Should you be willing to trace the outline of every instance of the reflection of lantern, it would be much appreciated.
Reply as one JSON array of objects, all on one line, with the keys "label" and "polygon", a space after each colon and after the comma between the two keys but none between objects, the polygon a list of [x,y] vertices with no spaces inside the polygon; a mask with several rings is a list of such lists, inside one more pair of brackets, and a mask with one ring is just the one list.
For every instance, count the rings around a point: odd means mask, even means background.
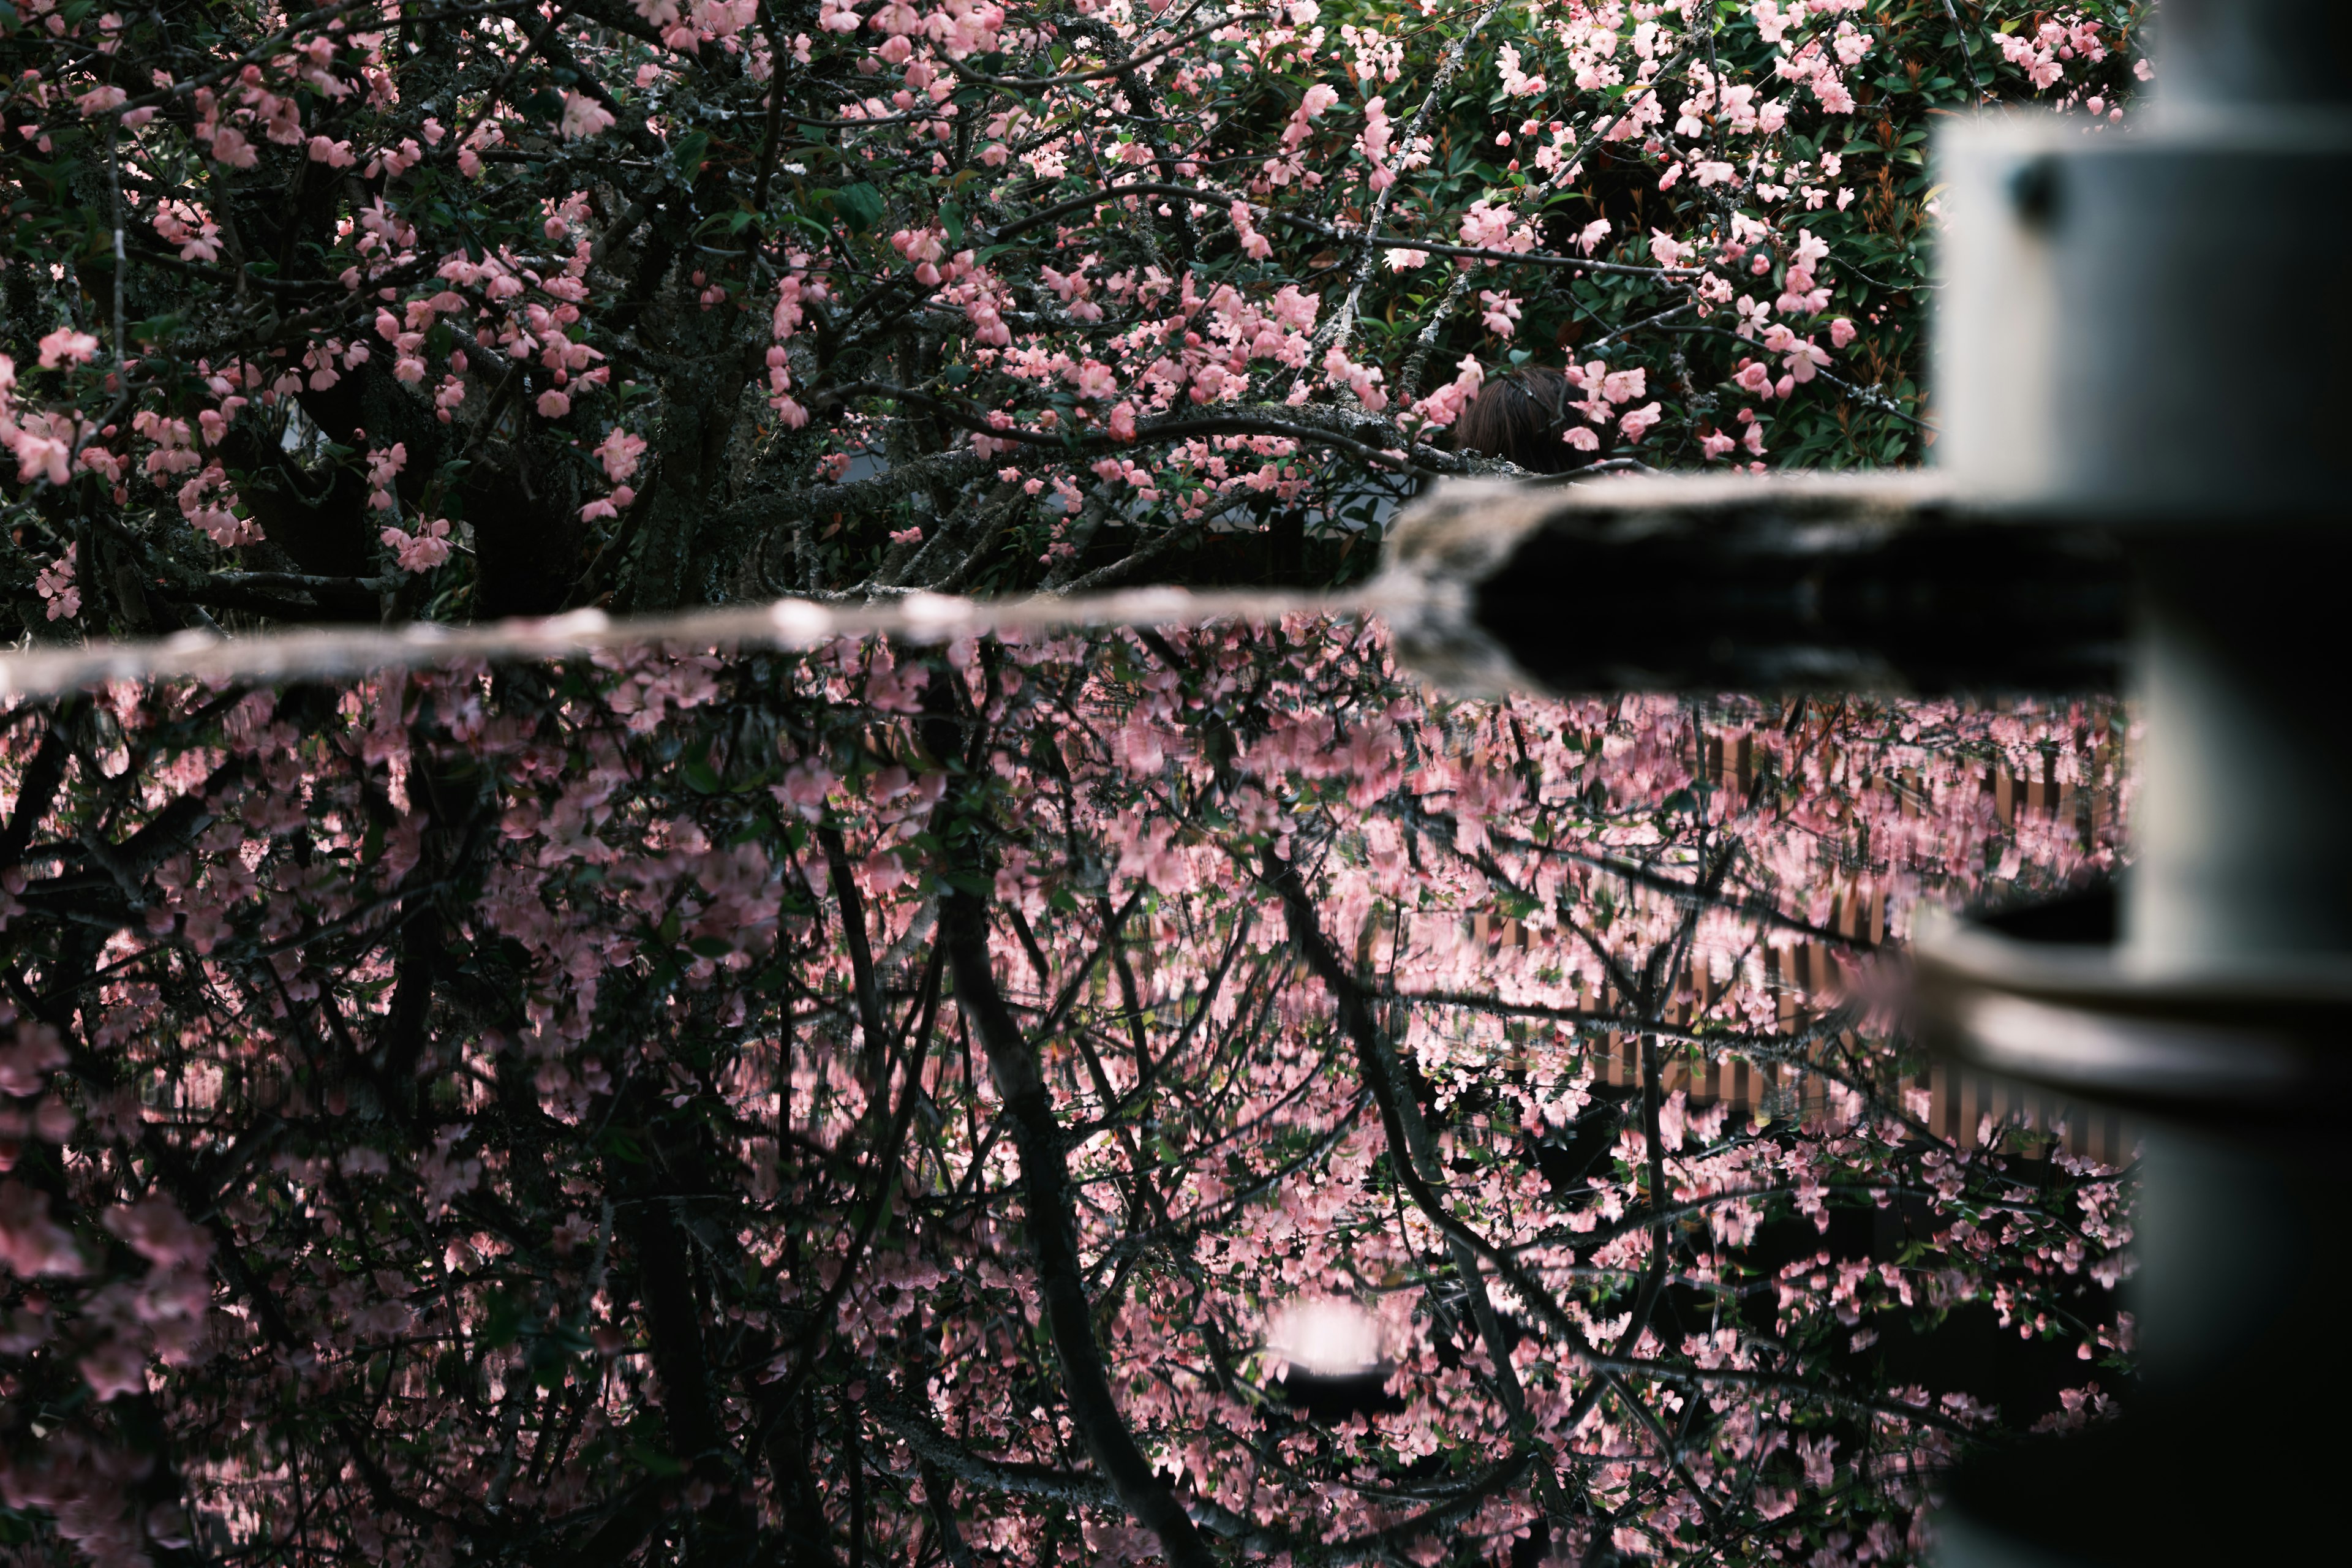
[{"label": "reflection of lantern", "polygon": [[1277,1385],[1286,1404],[1312,1421],[1332,1421],[1403,1408],[1385,1389],[1392,1367],[1385,1356],[1385,1333],[1381,1321],[1359,1303],[1342,1297],[1296,1300],[1274,1311],[1268,1324],[1265,1349],[1278,1376]]},{"label": "reflection of lantern", "polygon": [[1382,1329],[1376,1318],[1354,1302],[1341,1299],[1325,1299],[1291,1304],[1275,1312],[1269,1323],[1266,1349],[1295,1372],[1323,1379],[1362,1377],[1382,1369]]}]

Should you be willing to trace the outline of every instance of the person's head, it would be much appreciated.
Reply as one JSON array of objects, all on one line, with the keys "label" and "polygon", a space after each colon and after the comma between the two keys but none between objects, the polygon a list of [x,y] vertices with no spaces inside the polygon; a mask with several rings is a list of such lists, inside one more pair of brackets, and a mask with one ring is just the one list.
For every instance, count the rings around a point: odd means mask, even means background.
[{"label": "person's head", "polygon": [[1563,436],[1575,416],[1569,405],[1575,395],[1565,376],[1557,370],[1529,368],[1487,382],[1461,416],[1455,428],[1455,449],[1502,458],[1534,473],[1553,474],[1583,466],[1590,458],[1564,442]]}]

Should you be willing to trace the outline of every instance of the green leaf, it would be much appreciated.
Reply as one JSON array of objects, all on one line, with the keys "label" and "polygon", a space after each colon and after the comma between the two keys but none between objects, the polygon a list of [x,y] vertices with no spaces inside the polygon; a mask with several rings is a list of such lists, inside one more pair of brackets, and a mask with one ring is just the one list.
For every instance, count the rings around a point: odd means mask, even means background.
[{"label": "green leaf", "polygon": [[679,139],[671,148],[671,161],[679,178],[691,180],[708,153],[711,139],[706,132],[696,131]]},{"label": "green leaf", "polygon": [[950,201],[940,205],[940,215],[950,246],[961,247],[964,231],[963,216],[959,202]]},{"label": "green leaf", "polygon": [[1510,918],[1523,920],[1539,907],[1539,901],[1532,896],[1514,890],[1505,890],[1496,894],[1496,906]]},{"label": "green leaf", "polygon": [[861,183],[844,186],[835,194],[835,207],[854,233],[864,233],[880,222],[886,212],[884,198],[877,187]]}]

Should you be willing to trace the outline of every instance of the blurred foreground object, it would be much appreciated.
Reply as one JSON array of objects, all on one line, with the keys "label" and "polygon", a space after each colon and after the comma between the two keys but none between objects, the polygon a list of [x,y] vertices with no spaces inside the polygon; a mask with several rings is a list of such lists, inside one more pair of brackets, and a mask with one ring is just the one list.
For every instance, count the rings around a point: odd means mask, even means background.
[{"label": "blurred foreground object", "polygon": [[[1939,145],[1948,223],[1938,353],[1944,468],[1937,474],[1836,480],[1618,480],[1574,491],[1445,488],[1399,527],[1389,564],[1401,654],[1436,681],[1465,687],[1817,687],[2002,692],[2104,689],[2128,622],[2127,682],[2144,719],[2135,863],[2117,891],[1920,936],[1921,1005],[1929,1037],[1959,1057],[2043,1087],[2148,1111],[2136,1301],[2145,1385],[2123,1420],[2084,1437],[2013,1450],[1962,1469],[1940,1526],[1945,1564],[2208,1562],[2315,1533],[2317,1502],[2346,1447],[2294,1418],[2340,1398],[2352,1369],[2320,1324],[2350,1279],[2327,1230],[2343,1210],[2342,1045],[2352,1021],[2352,829],[2340,801],[2352,746],[2322,715],[2345,664],[2335,605],[2352,461],[2341,373],[2352,317],[2312,310],[2294,283],[2307,258],[2342,254],[2347,218],[2327,194],[2352,183],[2352,16],[2316,0],[2178,0],[2167,7],[2158,108],[2135,135],[2089,134],[2051,117],[1990,116],[1955,125]],[[2218,353],[2262,382],[2261,398],[2217,398],[2200,363]]]},{"label": "blurred foreground object", "polygon": [[1496,481],[1448,484],[1400,521],[1374,599],[1388,617],[1401,658],[1449,689],[1490,694],[1533,687],[1565,694],[1607,689],[1767,690],[1829,687],[1929,695],[1961,690],[2074,691],[2114,689],[2126,654],[2129,591],[2126,568],[2114,542],[2095,528],[2022,528],[1957,504],[1953,483],[1938,474],[1906,473],[1809,478],[1682,475],[1618,479],[1570,488],[1538,488]]}]

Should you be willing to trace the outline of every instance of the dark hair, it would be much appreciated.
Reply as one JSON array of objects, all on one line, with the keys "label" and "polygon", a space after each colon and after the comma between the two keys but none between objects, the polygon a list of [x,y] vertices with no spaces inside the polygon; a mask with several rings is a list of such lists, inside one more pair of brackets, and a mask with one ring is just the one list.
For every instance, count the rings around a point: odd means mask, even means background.
[{"label": "dark hair", "polygon": [[1455,435],[1456,450],[1503,458],[1532,473],[1553,474],[1581,467],[1591,459],[1567,445],[1562,438],[1572,417],[1569,405],[1575,394],[1563,374],[1557,370],[1529,369],[1487,382],[1458,420]]}]

